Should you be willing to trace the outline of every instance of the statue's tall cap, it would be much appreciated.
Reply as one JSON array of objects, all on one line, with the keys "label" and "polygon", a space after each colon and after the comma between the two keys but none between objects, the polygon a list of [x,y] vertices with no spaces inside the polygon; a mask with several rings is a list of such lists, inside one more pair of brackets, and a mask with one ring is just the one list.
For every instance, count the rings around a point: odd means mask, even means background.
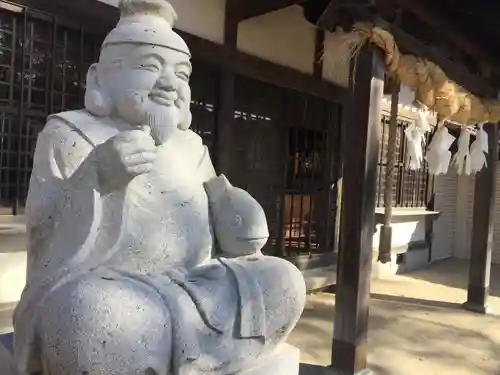
[{"label": "statue's tall cap", "polygon": [[111,44],[129,43],[154,45],[169,48],[190,55],[189,49],[184,40],[172,29],[177,18],[177,14],[171,4],[165,0],[120,0],[119,6],[120,12],[120,19],[117,25],[107,36],[101,48]]}]

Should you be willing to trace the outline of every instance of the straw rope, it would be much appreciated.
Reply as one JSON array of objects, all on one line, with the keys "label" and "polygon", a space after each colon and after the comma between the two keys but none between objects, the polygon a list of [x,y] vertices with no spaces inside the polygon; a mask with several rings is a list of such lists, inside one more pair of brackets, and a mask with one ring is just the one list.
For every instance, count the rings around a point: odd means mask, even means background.
[{"label": "straw rope", "polygon": [[355,59],[358,53],[365,43],[371,42],[380,48],[384,53],[386,65],[389,73],[397,75],[400,81],[415,92],[415,100],[436,113],[441,122],[447,120],[456,122],[465,125],[474,125],[480,123],[496,123],[500,121],[500,101],[493,99],[481,99],[467,91],[448,78],[441,68],[431,61],[412,55],[405,55],[401,53],[392,35],[386,30],[367,23],[356,23],[350,32],[346,32],[341,29],[337,29],[332,38],[327,39],[328,49],[335,52],[335,56],[329,56],[333,65],[346,60]]}]

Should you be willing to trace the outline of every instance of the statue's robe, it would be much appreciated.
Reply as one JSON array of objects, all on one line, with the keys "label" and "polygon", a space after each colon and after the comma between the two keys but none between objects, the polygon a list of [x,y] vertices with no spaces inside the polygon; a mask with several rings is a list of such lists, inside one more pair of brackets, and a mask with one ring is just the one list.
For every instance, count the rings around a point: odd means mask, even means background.
[{"label": "statue's robe", "polygon": [[208,153],[199,136],[191,131],[179,131],[159,149],[153,172],[135,177],[123,190],[105,191],[100,187],[97,166],[96,147],[123,130],[111,119],[97,119],[84,110],[53,115],[38,138],[26,210],[29,241],[27,285],[15,313],[15,355],[22,372],[29,375],[40,369],[38,333],[40,308],[52,292],[70,281],[89,274],[145,283],[162,296],[174,321],[173,371],[178,374],[189,373],[189,365],[203,370],[227,373],[233,371],[230,364],[237,364],[246,357],[258,356],[264,351],[266,332],[265,308],[259,284],[245,269],[245,258],[212,260],[213,240],[208,199],[202,183],[216,176]]}]

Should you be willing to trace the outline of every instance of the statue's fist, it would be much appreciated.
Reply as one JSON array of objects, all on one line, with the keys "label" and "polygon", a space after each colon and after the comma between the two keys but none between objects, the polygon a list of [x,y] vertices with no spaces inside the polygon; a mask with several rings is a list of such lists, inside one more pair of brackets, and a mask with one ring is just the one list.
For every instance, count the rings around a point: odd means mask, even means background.
[{"label": "statue's fist", "polygon": [[149,127],[144,127],[140,129],[122,132],[111,138],[101,145],[97,147],[97,153],[99,176],[101,187],[107,188],[112,190],[119,189],[127,185],[134,177],[151,171],[156,157],[156,148],[155,143],[150,133]]}]

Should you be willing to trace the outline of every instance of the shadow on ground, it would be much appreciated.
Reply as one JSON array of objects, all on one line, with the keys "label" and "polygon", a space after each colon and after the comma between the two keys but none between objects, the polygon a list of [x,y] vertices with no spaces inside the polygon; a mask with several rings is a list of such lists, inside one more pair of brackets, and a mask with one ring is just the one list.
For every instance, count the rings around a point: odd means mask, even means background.
[{"label": "shadow on ground", "polygon": [[415,298],[400,296],[386,295],[388,294],[371,293],[371,298],[376,300],[399,303],[405,304],[409,304],[423,306],[434,308],[440,308],[455,309],[459,310],[463,309],[462,304],[453,302],[439,301],[431,300],[427,300],[419,298]]},{"label": "shadow on ground", "polygon": [[[426,281],[430,283],[442,285],[457,289],[467,290],[469,270],[469,263],[467,260],[449,259],[448,260],[440,261],[433,264],[425,269],[404,274],[404,276],[418,280]],[[500,264],[493,264],[491,270],[490,295],[496,297],[500,297]]]},{"label": "shadow on ground", "polygon": [[[442,375],[500,375],[500,332],[498,328],[500,321],[499,316],[487,316],[471,313],[461,308],[465,291],[456,289],[461,282],[454,282],[454,276],[432,275],[448,269],[455,273],[454,264],[437,267],[427,279],[421,272],[407,275],[397,276],[392,279],[373,282],[370,310],[368,342],[369,364],[374,373],[380,375],[419,375],[423,373]],[[308,297],[308,302],[302,318],[290,338],[289,343],[299,347],[302,353],[302,362],[321,367],[303,367],[301,375],[331,374],[325,366],[330,365],[335,303],[335,295],[323,294],[313,294]]]}]

